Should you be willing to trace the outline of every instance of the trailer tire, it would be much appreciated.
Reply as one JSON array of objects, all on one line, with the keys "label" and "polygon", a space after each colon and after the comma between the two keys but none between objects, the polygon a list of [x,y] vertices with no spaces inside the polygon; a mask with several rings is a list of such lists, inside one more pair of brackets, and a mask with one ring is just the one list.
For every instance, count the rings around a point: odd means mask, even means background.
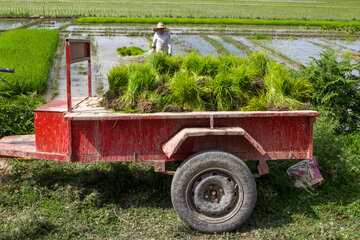
[{"label": "trailer tire", "polygon": [[172,180],[171,193],[172,204],[178,216],[192,228],[205,233],[217,233],[231,231],[243,224],[252,212],[256,201],[256,184],[253,176],[251,172],[244,162],[232,154],[220,151],[205,151],[189,157],[177,170]]}]

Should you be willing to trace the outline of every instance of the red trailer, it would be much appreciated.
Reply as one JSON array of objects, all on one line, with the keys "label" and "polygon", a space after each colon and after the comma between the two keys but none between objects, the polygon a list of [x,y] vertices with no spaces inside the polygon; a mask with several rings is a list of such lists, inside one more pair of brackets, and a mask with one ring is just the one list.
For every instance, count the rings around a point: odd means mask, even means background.
[{"label": "red trailer", "polygon": [[[71,98],[70,84],[68,84],[68,99],[56,99],[34,110],[35,122],[35,135],[6,136],[0,140],[0,156],[28,158],[70,162],[95,162],[99,161],[148,162],[154,163],[154,171],[174,175],[171,190],[172,203],[177,214],[191,227],[203,232],[220,232],[233,230],[244,222],[252,212],[256,201],[256,186],[254,178],[269,173],[266,161],[282,159],[313,159],[313,125],[318,114],[314,111],[240,112],[197,112],[173,113],[129,114],[110,111],[99,106],[100,97],[91,97],[91,90],[87,98]],[[176,172],[166,170],[165,163],[171,161],[183,161]],[[244,160],[253,160],[257,162],[257,173],[252,173],[245,164]],[[71,49],[72,40],[67,40],[67,49]],[[70,83],[70,71],[68,71],[68,83]],[[72,55],[68,52],[70,61]]]}]

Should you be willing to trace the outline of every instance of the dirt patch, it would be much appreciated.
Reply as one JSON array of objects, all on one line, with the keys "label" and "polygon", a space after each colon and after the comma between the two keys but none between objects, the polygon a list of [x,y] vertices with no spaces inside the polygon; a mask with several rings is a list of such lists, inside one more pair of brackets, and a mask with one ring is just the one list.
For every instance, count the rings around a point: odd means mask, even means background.
[{"label": "dirt patch", "polygon": [[182,106],[168,105],[164,108],[164,112],[192,112],[192,109],[184,109]]},{"label": "dirt patch", "polygon": [[170,89],[163,85],[159,85],[156,90],[156,92],[160,94],[165,95],[170,93]]},{"label": "dirt patch", "polygon": [[0,184],[4,178],[9,174],[10,174],[12,166],[8,163],[7,159],[3,158],[0,158]]},{"label": "dirt patch", "polygon": [[155,105],[153,101],[149,100],[145,100],[141,102],[140,102],[137,107],[140,112],[147,113],[151,113],[156,111],[154,107]]}]

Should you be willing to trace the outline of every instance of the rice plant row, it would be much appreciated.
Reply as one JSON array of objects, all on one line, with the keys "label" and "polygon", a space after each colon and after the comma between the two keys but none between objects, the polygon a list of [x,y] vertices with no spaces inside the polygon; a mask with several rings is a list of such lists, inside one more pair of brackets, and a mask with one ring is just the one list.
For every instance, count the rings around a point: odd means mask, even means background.
[{"label": "rice plant row", "polygon": [[201,35],[201,37],[212,45],[220,55],[229,55],[230,53],[230,51],[224,47],[222,43],[221,43],[217,40],[213,38],[206,35]]},{"label": "rice plant row", "polygon": [[231,25],[263,25],[286,26],[313,26],[320,27],[324,30],[343,30],[350,33],[356,32],[360,30],[360,22],[356,21],[316,21],[294,20],[271,20],[249,19],[231,19],[227,18],[223,19],[195,18],[137,18],[123,17],[119,18],[115,17],[88,17],[84,18],[79,18],[75,21],[78,23],[138,23],[155,24],[159,22],[162,22],[166,24],[208,24]]},{"label": "rice plant row", "polygon": [[107,108],[127,112],[154,112],[163,111],[167,112],[188,111],[215,111],[262,110],[292,110],[307,109],[309,100],[311,96],[311,84],[305,80],[294,76],[284,66],[269,58],[266,52],[255,52],[246,57],[241,57],[229,55],[219,57],[207,56],[203,57],[194,52],[186,56],[169,56],[161,54],[154,54],[142,64],[136,65],[114,67],[108,74],[109,90],[105,95],[102,103]]},{"label": "rice plant row", "polygon": [[247,2],[231,1],[217,1],[217,3],[209,2],[199,3],[195,1],[184,4],[184,2],[167,2],[165,5],[163,1],[138,2],[132,1],[73,1],[37,1],[21,2],[16,0],[0,1],[0,16],[16,16],[20,17],[33,16],[58,17],[124,17],[153,17],[192,18],[237,18],[260,19],[280,19],[333,20],[358,20],[360,13],[360,9],[355,3],[341,4],[329,4],[310,2],[306,3],[282,2],[273,3],[269,1],[258,1],[253,4]]},{"label": "rice plant row", "polygon": [[42,93],[47,89],[49,73],[53,62],[54,55],[56,51],[59,38],[59,32],[55,30],[22,29],[21,29],[16,30],[10,30],[0,35],[0,67],[15,68],[15,73],[13,74],[0,73],[0,78],[6,79],[9,85],[0,83],[0,95],[14,95],[24,93],[35,92]]}]

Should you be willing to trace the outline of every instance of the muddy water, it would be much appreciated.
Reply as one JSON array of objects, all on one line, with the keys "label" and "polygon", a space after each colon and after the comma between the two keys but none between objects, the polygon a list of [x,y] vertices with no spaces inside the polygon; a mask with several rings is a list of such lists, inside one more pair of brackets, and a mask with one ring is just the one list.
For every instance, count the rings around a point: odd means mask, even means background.
[{"label": "muddy water", "polygon": [[332,40],[334,41],[329,41],[331,42],[343,47],[344,47],[353,51],[360,51],[360,40],[352,41]]},{"label": "muddy water", "polygon": [[[123,59],[117,54],[116,49],[123,46],[136,46],[145,49],[149,49],[149,41],[143,37],[137,37],[117,36],[113,37],[107,36],[95,36],[91,38],[93,44],[92,51],[92,95],[100,95],[105,92],[108,88],[107,74],[113,66],[123,64],[129,64],[129,61]],[[71,65],[71,80],[72,96],[74,97],[87,96],[88,92],[87,79],[87,62],[79,62]],[[58,83],[58,97],[66,97],[66,68],[65,53],[64,53],[61,60],[60,79]]]},{"label": "muddy water", "polygon": [[44,20],[46,21],[42,21],[38,24],[34,25],[28,28],[33,29],[44,29],[57,30],[70,23],[71,22],[65,21],[50,21]]},{"label": "muddy water", "polygon": [[275,40],[268,41],[267,40],[266,45],[291,59],[304,65],[308,65],[312,60],[310,57],[317,59],[321,58],[320,57],[320,53],[325,49],[312,43],[307,41],[307,39],[296,39],[292,40],[284,39],[273,39]]},{"label": "muddy water", "polygon": [[18,28],[29,22],[28,20],[0,20],[0,30],[9,30],[13,29]]},{"label": "muddy water", "polygon": [[176,35],[172,37],[172,38],[175,43],[178,42],[180,46],[184,46],[190,50],[194,50],[198,51],[200,55],[204,56],[205,55],[213,55],[217,56],[218,55],[216,49],[206,41],[202,38],[200,36],[192,35],[182,35],[176,36]]},{"label": "muddy water", "polygon": [[225,41],[221,38],[217,36],[208,36],[216,40],[222,44],[229,52],[235,55],[238,55],[245,56],[246,54],[247,53],[239,49],[234,45]]}]

